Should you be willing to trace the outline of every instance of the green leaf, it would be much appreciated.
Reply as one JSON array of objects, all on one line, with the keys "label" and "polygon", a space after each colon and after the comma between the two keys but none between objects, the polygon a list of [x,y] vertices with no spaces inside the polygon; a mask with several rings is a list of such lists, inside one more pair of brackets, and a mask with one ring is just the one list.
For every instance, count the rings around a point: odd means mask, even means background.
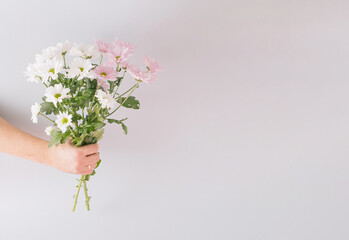
[{"label": "green leaf", "polygon": [[117,78],[116,82],[115,80],[116,86],[120,86],[121,80],[124,78],[122,77],[117,77]]},{"label": "green leaf", "polygon": [[106,124],[102,122],[96,121],[98,122],[95,122],[93,123],[94,127],[96,130],[101,128],[105,126]]},{"label": "green leaf", "polygon": [[[140,108],[140,104],[138,100],[136,100],[134,96],[131,96],[127,98],[127,99],[124,97],[119,98],[117,101],[118,103],[123,104],[121,105],[127,108],[138,109]],[[126,101],[124,100],[126,99]]]},{"label": "green leaf", "polygon": [[91,136],[97,138],[97,141],[101,140],[103,136],[104,132],[104,129],[100,129],[96,131],[91,133]]},{"label": "green leaf", "polygon": [[58,83],[59,83],[58,80],[55,80],[51,79],[50,82],[49,86],[53,86]]},{"label": "green leaf", "polygon": [[97,138],[91,136],[87,136],[84,138],[83,145],[83,146],[86,145],[93,144],[97,142]]},{"label": "green leaf", "polygon": [[98,116],[97,119],[98,121],[103,122],[104,122],[104,118],[102,116]]},{"label": "green leaf", "polygon": [[108,123],[116,123],[121,125],[123,129],[125,135],[127,135],[128,131],[127,126],[122,122],[128,119],[126,118],[124,119],[119,120],[113,119],[107,119]]},{"label": "green leaf", "polygon": [[90,175],[85,175],[83,179],[83,180],[88,181],[89,181],[90,177]]},{"label": "green leaf", "polygon": [[58,75],[58,78],[57,78],[59,82],[61,82],[65,80],[65,75],[61,73],[56,74]]},{"label": "green leaf", "polygon": [[127,127],[122,121],[121,124],[125,135],[129,134],[128,133]]},{"label": "green leaf", "polygon": [[108,80],[109,86],[109,93],[111,94],[114,90],[116,86],[119,86],[120,81],[118,76],[117,80],[114,81]]},{"label": "green leaf", "polygon": [[63,144],[70,138],[68,137],[72,137],[71,136],[69,131],[66,131],[63,135],[60,141],[61,144]]},{"label": "green leaf", "polygon": [[69,89],[70,87],[70,92],[71,94],[75,94],[77,89],[79,86],[79,82],[78,81],[74,81],[70,84]]},{"label": "green leaf", "polygon": [[89,89],[94,89],[94,91],[97,87],[97,79],[89,80],[91,79],[86,79],[87,87]]},{"label": "green leaf", "polygon": [[[96,168],[100,165],[101,161],[101,159],[99,159],[99,162],[98,160]],[[99,152],[98,153],[99,155]]]},{"label": "green leaf", "polygon": [[40,112],[44,113],[46,115],[52,114],[53,112],[58,111],[52,102],[44,102],[39,105],[41,105]]},{"label": "green leaf", "polygon": [[82,116],[80,114],[76,113],[74,113],[72,119],[73,122],[77,122],[77,121],[82,119]]},{"label": "green leaf", "polygon": [[77,138],[73,140],[73,142],[75,145],[76,146],[81,146],[83,142],[85,137],[89,135],[86,133],[85,133],[83,134]]},{"label": "green leaf", "polygon": [[57,147],[58,144],[60,144],[61,140],[63,137],[63,133],[61,131],[53,130],[51,133],[51,137],[48,147],[51,147],[54,143]]},{"label": "green leaf", "polygon": [[77,103],[81,108],[86,107],[88,106],[94,95],[94,92],[96,92],[92,89],[85,89],[82,93],[82,94],[77,97],[76,96],[76,101]]},{"label": "green leaf", "polygon": [[[97,169],[101,162],[101,159],[99,159],[99,162],[98,160],[97,165],[95,169]],[[92,176],[96,174],[96,172],[94,169],[93,172],[89,175]]]}]

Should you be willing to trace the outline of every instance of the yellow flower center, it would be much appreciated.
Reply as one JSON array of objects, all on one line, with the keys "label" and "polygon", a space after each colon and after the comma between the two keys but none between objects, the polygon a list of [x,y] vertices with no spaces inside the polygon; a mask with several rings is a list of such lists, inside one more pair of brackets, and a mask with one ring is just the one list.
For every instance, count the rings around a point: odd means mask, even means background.
[{"label": "yellow flower center", "polygon": [[50,72],[54,74],[55,74],[55,70],[56,69],[52,68],[48,71]]},{"label": "yellow flower center", "polygon": [[60,93],[58,93],[53,96],[58,99],[59,98],[62,96]]},{"label": "yellow flower center", "polygon": [[83,70],[85,69],[81,67],[79,68],[81,72],[85,71]]},{"label": "yellow flower center", "polygon": [[63,118],[62,120],[62,124],[64,124],[68,123],[68,119],[67,118]]},{"label": "yellow flower center", "polygon": [[106,76],[108,75],[104,72],[100,73],[101,76]]}]

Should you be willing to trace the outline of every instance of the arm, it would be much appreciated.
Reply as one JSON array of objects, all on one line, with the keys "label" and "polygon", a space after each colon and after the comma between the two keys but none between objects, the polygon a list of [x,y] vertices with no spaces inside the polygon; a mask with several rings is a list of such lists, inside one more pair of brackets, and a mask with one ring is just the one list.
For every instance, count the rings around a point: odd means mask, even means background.
[{"label": "arm", "polygon": [[[69,140],[64,144],[62,144],[48,148],[48,141],[38,138],[16,128],[0,117],[0,151],[9,154],[54,167],[60,170],[68,173],[84,175],[90,174],[96,166],[99,159],[98,150],[98,144],[93,144],[81,147],[74,148],[73,144]],[[90,164],[90,170],[88,167]]]}]

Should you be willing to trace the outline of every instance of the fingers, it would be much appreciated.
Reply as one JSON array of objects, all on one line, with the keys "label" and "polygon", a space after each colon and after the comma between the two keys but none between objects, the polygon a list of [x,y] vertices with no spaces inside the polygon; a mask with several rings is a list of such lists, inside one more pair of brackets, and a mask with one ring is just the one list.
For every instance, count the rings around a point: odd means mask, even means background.
[{"label": "fingers", "polygon": [[98,153],[98,151],[99,147],[97,143],[96,144],[92,144],[80,147],[78,149],[83,152],[85,156],[93,154]]},{"label": "fingers", "polygon": [[90,166],[90,170],[88,167],[87,165],[86,168],[86,169],[79,174],[82,175],[86,175],[91,174],[96,167],[97,165],[97,163],[92,164],[88,165]]},{"label": "fingers", "polygon": [[98,162],[99,160],[99,155],[100,154],[96,153],[85,157],[85,159],[83,161],[86,166],[94,164]]},{"label": "fingers", "polygon": [[[97,166],[97,162],[99,161],[99,154],[97,153],[91,154],[87,156],[84,153],[80,151],[76,151],[75,150],[74,155],[71,159],[70,166],[71,164],[71,168],[70,172],[76,174],[84,175],[92,173],[93,169]],[[89,170],[88,168],[89,164],[91,168]]]}]

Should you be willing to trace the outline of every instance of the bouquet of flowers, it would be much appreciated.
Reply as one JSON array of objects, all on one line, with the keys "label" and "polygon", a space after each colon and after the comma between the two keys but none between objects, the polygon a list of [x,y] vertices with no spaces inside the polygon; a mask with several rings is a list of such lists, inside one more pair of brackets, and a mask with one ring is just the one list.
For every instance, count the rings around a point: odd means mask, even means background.
[{"label": "bouquet of flowers", "polygon": [[[140,109],[140,102],[131,94],[143,83],[148,83],[157,78],[157,74],[161,67],[156,60],[147,56],[142,57],[145,65],[144,72],[137,66],[127,61],[133,53],[135,47],[130,43],[116,39],[110,43],[99,40],[90,45],[72,43],[67,41],[58,44],[54,47],[49,47],[43,50],[41,54],[36,55],[34,64],[29,64],[25,73],[29,81],[37,83],[41,82],[46,89],[41,104],[36,103],[31,107],[32,115],[32,120],[35,124],[39,115],[45,117],[53,124],[45,129],[45,133],[51,137],[48,147],[65,143],[69,138],[75,146],[82,146],[98,142],[103,136],[106,123],[121,125],[125,135],[128,131],[125,122],[127,118],[121,119],[112,118],[112,114],[122,107],[134,109]],[[82,185],[85,193],[85,202],[87,210],[90,210],[89,202],[91,197],[88,195],[86,183],[95,173],[95,169],[90,175],[82,175],[78,180],[77,191],[74,197],[73,213],[76,206],[79,193]],[[126,73],[135,81],[132,87],[124,91],[120,92]],[[96,169],[99,165],[101,160],[98,161]],[[54,119],[49,115],[55,115]]]}]

